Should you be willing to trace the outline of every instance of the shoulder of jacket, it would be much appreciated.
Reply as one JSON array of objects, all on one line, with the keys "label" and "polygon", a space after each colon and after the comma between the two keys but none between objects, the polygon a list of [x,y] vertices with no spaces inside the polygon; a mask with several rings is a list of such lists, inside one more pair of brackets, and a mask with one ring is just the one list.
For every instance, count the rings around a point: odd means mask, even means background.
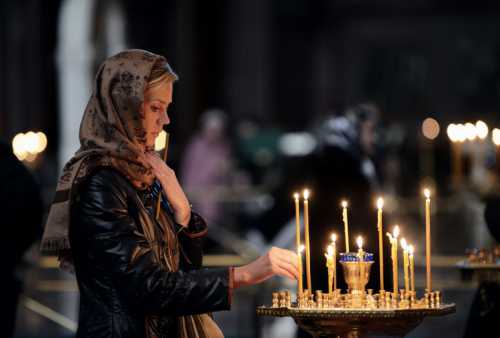
[{"label": "shoulder of jacket", "polygon": [[117,170],[113,168],[109,167],[98,167],[90,174],[85,185],[89,187],[93,187],[107,190],[111,190],[116,189],[124,193],[131,193],[135,191],[134,187],[132,185],[126,177]]}]

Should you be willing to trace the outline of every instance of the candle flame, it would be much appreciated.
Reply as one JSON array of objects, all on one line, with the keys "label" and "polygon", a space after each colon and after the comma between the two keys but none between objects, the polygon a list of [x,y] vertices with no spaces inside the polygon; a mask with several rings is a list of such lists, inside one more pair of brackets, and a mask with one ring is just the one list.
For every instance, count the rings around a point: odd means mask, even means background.
[{"label": "candle flame", "polygon": [[377,200],[377,207],[378,209],[382,209],[384,205],[384,199],[381,197],[380,196]]},{"label": "candle flame", "polygon": [[412,255],[414,254],[414,247],[413,245],[409,245],[408,248],[409,254]]},{"label": "candle flame", "polygon": [[400,241],[402,249],[406,251],[408,246],[407,243],[406,239],[404,238],[403,237]]},{"label": "candle flame", "polygon": [[309,197],[310,195],[310,193],[308,189],[304,189],[303,192],[303,197],[306,201]]},{"label": "candle flame", "polygon": [[396,238],[399,236],[400,232],[400,227],[397,225],[396,224],[393,230],[393,237]]},{"label": "candle flame", "polygon": [[430,198],[431,194],[430,190],[427,188],[425,188],[423,192],[425,197],[428,199]]},{"label": "candle flame", "polygon": [[328,257],[329,256],[333,256],[334,250],[332,245],[328,245],[327,250]]},{"label": "candle flame", "polygon": [[344,199],[341,203],[342,208],[347,208],[348,204],[349,203],[345,200]]},{"label": "candle flame", "polygon": [[334,233],[331,234],[331,239],[333,243],[335,243],[337,239],[337,235]]},{"label": "candle flame", "polygon": [[362,249],[363,243],[363,238],[360,236],[358,236],[356,240],[356,242],[358,246],[359,249]]},{"label": "candle flame", "polygon": [[300,195],[299,193],[295,192],[293,195],[294,199],[297,200],[299,199]]},{"label": "candle flame", "polygon": [[299,254],[300,254],[305,250],[305,246],[301,244],[299,247]]}]

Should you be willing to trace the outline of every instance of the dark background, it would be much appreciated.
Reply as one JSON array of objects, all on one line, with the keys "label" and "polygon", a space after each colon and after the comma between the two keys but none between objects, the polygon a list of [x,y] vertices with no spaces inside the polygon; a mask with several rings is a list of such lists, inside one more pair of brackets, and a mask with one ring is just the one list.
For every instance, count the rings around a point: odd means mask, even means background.
[{"label": "dark background", "polygon": [[[117,1],[125,17],[127,47],[144,48],[166,56],[182,79],[176,86],[175,103],[172,112],[179,141],[183,145],[197,124],[197,116],[208,107],[217,106],[225,109],[233,120],[250,118],[288,130],[300,130],[324,113],[364,100],[373,100],[382,107],[384,120],[400,122],[409,128],[416,129],[417,123],[430,113],[441,121],[481,118],[496,123],[499,98],[500,69],[499,6],[493,1],[327,1],[284,0],[280,1]],[[48,153],[55,154],[58,148],[58,115],[65,112],[58,110],[58,88],[55,56],[58,40],[58,23],[62,1],[3,0],[0,5],[0,136],[9,141],[17,132],[31,129],[44,130],[50,139]],[[98,1],[90,18],[94,61],[97,66],[105,57],[99,49],[102,44],[102,26],[108,1]]]},{"label": "dark background", "polygon": [[[172,122],[173,145],[169,161],[178,170],[184,150],[199,126],[199,116],[208,108],[219,107],[229,115],[228,131],[231,138],[237,138],[241,121],[252,121],[268,132],[266,136],[296,131],[309,131],[329,113],[338,112],[355,103],[371,101],[379,105],[382,113],[378,133],[381,140],[400,139],[379,158],[382,164],[396,157],[398,173],[390,213],[407,225],[407,232],[422,243],[421,179],[430,174],[441,194],[433,200],[436,209],[433,243],[436,256],[436,283],[459,307],[457,315],[441,321],[429,321],[414,333],[415,337],[429,337],[440,331],[440,337],[461,337],[476,285],[470,281],[463,281],[455,265],[467,248],[492,244],[482,217],[485,194],[469,182],[464,190],[457,192],[450,188],[450,145],[445,130],[449,123],[483,120],[492,128],[500,124],[500,5],[497,1],[379,0],[231,0],[209,1],[181,0],[95,0],[86,18],[90,34],[87,46],[76,50],[75,58],[89,57],[94,68],[87,74],[92,78],[99,64],[106,58],[113,41],[105,29],[112,19],[110,7],[117,9],[124,26],[125,47],[146,49],[165,56],[181,78],[175,86],[173,104],[169,111]],[[61,158],[61,118],[68,113],[63,110],[60,77],[61,20],[65,8],[81,0],[1,0],[0,5],[0,139],[10,144],[15,134],[31,130],[42,131],[48,136],[48,148],[35,163],[27,163],[42,187],[45,206],[50,205],[59,171],[67,158]],[[35,247],[26,259],[28,267],[22,272],[27,281],[25,294],[76,321],[78,295],[74,278],[57,270],[54,264],[41,260]],[[258,227],[275,231],[292,216],[289,187],[303,184],[301,175],[294,176],[295,160],[278,157],[266,165],[236,163],[248,171],[257,194],[281,194],[282,200],[275,200],[270,214]],[[221,315],[222,327],[228,337],[255,337],[265,323],[255,320],[253,308],[269,301],[268,293],[276,287],[269,283],[267,288],[239,292],[233,312]],[[24,302],[19,311],[17,337],[71,337],[74,333],[39,314],[33,315],[33,304]],[[241,217],[242,205],[226,201],[227,219],[240,223],[226,227],[243,239],[257,218]],[[421,123],[428,116],[440,122],[441,134],[430,143],[421,137]],[[424,264],[421,255],[417,263],[417,287],[424,286]],[[488,140],[487,169],[495,169],[494,148]],[[79,33],[76,25],[68,34]],[[470,164],[465,158],[466,176]]]}]

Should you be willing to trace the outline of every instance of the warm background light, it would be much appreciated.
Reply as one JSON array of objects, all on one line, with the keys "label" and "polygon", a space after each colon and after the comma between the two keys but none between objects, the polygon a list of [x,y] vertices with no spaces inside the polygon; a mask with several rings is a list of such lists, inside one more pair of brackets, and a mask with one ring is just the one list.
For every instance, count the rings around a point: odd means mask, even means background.
[{"label": "warm background light", "polygon": [[465,125],[461,124],[457,124],[456,127],[456,137],[458,142],[464,142],[467,138],[467,134]]},{"label": "warm background light", "polygon": [[495,129],[492,130],[492,139],[493,143],[497,146],[500,146],[500,129],[495,128]]},{"label": "warm background light", "polygon": [[477,137],[477,133],[475,125],[471,123],[466,123],[465,126],[465,135],[467,139],[467,140],[472,141],[476,139]]},{"label": "warm background light", "polygon": [[449,124],[447,128],[447,134],[449,138],[452,142],[456,142],[458,141],[457,128],[456,124],[452,124],[454,123],[450,124]]},{"label": "warm background light", "polygon": [[166,140],[167,134],[166,132],[162,130],[158,135],[155,141],[155,151],[159,151],[165,148],[166,144]]},{"label": "warm background light", "polygon": [[22,161],[26,160],[30,162],[35,160],[37,155],[43,152],[46,148],[48,143],[46,135],[42,132],[36,132],[30,131],[26,133],[19,133],[13,138],[12,142],[12,146],[13,152],[18,159]]},{"label": "warm background light", "polygon": [[478,138],[482,140],[486,139],[488,135],[489,131],[488,125],[484,122],[480,120],[478,120],[475,125]]},{"label": "warm background light", "polygon": [[434,140],[439,134],[440,132],[440,126],[438,122],[434,119],[429,117],[424,120],[422,124],[422,134],[428,139]]}]

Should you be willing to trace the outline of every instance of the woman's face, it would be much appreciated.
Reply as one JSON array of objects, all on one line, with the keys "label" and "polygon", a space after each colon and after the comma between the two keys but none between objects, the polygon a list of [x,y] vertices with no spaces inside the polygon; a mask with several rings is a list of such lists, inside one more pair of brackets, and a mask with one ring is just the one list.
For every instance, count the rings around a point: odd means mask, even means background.
[{"label": "woman's face", "polygon": [[155,143],[155,139],[162,130],[163,126],[169,124],[170,120],[168,116],[167,109],[172,101],[173,83],[170,81],[165,81],[157,85],[147,89],[144,94],[143,111],[145,115],[144,127],[146,132],[146,143],[147,147],[153,147]]}]

